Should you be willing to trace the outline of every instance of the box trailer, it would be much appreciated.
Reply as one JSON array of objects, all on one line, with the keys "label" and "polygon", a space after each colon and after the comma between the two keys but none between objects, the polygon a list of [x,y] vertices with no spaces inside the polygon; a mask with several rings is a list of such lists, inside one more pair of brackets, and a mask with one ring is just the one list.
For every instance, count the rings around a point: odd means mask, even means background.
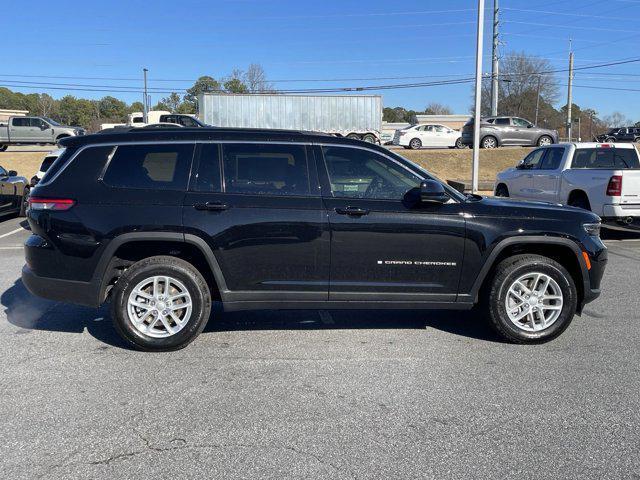
[{"label": "box trailer", "polygon": [[382,120],[382,100],[380,95],[295,95],[269,94],[228,94],[204,93],[199,96],[199,118],[208,125],[222,127],[285,129],[320,132],[358,139],[373,143],[380,143],[380,135]]}]

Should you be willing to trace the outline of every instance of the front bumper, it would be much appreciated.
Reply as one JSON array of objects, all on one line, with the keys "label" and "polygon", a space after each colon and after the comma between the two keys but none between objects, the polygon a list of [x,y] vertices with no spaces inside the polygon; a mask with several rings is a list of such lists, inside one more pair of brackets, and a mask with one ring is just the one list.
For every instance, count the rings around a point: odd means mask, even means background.
[{"label": "front bumper", "polygon": [[26,264],[22,270],[22,281],[26,288],[34,295],[51,300],[94,307],[99,307],[99,287],[89,282],[75,281],[37,276]]}]

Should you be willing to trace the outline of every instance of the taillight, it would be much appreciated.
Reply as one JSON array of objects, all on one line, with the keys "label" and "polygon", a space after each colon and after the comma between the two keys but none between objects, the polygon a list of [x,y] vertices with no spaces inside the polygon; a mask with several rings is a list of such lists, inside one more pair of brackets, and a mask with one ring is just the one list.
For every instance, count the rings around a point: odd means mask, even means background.
[{"label": "taillight", "polygon": [[41,197],[30,197],[28,201],[30,209],[35,210],[49,210],[62,211],[69,210],[75,203],[75,201],[71,199],[49,198]]},{"label": "taillight", "polygon": [[606,196],[621,196],[622,188],[622,175],[613,175],[609,181],[606,192]]}]

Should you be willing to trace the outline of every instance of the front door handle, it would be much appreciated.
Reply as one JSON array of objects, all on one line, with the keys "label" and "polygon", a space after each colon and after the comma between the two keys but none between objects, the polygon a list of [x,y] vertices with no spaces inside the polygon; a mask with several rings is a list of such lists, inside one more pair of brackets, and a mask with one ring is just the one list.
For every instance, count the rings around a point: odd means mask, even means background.
[{"label": "front door handle", "polygon": [[197,203],[193,206],[196,210],[219,211],[227,210],[230,206],[221,202],[207,202],[205,203]]},{"label": "front door handle", "polygon": [[369,212],[369,210],[356,207],[346,206],[348,207],[342,208],[335,208],[336,213],[343,215],[360,216],[367,215]]}]

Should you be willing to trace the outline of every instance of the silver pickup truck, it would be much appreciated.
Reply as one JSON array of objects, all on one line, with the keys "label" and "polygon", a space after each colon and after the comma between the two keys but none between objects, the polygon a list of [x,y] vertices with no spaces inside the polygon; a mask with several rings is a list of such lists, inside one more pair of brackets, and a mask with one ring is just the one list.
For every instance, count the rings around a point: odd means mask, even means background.
[{"label": "silver pickup truck", "polygon": [[8,119],[7,123],[0,123],[0,151],[6,150],[9,145],[30,144],[55,144],[64,137],[84,135],[86,131],[80,127],[68,126],[61,125],[53,120],[46,117],[20,116],[13,116]]}]

